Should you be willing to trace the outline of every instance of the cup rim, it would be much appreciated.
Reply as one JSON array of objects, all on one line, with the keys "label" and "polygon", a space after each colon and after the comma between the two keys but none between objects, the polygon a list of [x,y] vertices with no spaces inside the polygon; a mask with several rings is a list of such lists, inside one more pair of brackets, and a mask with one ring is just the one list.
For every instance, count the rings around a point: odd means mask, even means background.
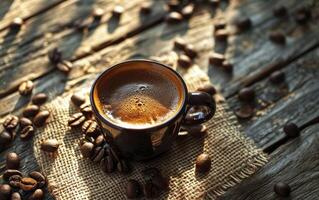
[{"label": "cup rim", "polygon": [[[113,128],[123,131],[123,130],[130,131],[152,131],[160,129],[167,126],[171,123],[176,121],[178,119],[185,109],[187,105],[188,97],[188,90],[185,82],[179,73],[170,67],[164,64],[154,60],[144,59],[131,59],[121,62],[117,63],[113,65],[109,68],[100,73],[94,81],[91,87],[90,94],[90,103],[92,107],[94,115],[98,118],[98,120],[104,123]],[[94,97],[94,90],[99,80],[107,73],[113,69],[127,63],[133,63],[135,62],[145,62],[158,65],[167,69],[173,73],[180,81],[183,87],[185,96],[183,96],[182,105],[178,111],[171,117],[165,121],[161,123],[148,127],[145,128],[141,127],[124,127],[113,122],[107,119],[101,114],[99,112],[95,104]]]}]

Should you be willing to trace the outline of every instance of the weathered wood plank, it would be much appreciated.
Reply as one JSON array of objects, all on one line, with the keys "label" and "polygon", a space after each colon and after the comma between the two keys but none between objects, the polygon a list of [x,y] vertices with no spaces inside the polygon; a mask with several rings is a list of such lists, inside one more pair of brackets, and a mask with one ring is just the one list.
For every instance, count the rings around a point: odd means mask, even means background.
[{"label": "weathered wood plank", "polygon": [[319,148],[318,144],[319,140],[319,126],[316,125],[304,131],[301,137],[295,139],[289,143],[281,147],[273,153],[272,157],[269,163],[255,174],[255,175],[245,180],[240,184],[232,188],[223,195],[220,200],[226,199],[247,200],[253,200],[257,199],[262,200],[276,199],[279,198],[273,191],[274,184],[281,181],[289,184],[292,190],[290,196],[286,199],[296,199],[311,200],[318,199],[319,195]]}]

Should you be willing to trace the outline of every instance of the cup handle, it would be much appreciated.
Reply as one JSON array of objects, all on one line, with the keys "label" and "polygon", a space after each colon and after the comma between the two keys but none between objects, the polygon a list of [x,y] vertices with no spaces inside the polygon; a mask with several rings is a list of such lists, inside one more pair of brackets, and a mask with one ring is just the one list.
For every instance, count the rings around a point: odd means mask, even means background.
[{"label": "cup handle", "polygon": [[[216,108],[216,104],[214,98],[209,94],[205,92],[191,92],[189,93],[188,94],[188,108],[187,113],[182,124],[187,125],[200,124],[207,121],[213,117],[215,113]],[[207,111],[209,112],[203,112],[203,111],[192,113],[188,113],[190,109],[191,108],[195,106],[199,106],[202,107],[202,106],[209,110]]]}]

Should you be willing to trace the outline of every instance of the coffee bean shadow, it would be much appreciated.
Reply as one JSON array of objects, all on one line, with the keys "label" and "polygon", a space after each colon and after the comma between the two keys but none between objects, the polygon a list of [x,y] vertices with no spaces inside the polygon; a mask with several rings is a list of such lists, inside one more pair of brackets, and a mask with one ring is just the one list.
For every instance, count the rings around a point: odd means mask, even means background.
[{"label": "coffee bean shadow", "polygon": [[107,23],[107,31],[108,33],[112,33],[119,27],[120,21],[121,18],[114,15],[112,15],[109,19]]}]

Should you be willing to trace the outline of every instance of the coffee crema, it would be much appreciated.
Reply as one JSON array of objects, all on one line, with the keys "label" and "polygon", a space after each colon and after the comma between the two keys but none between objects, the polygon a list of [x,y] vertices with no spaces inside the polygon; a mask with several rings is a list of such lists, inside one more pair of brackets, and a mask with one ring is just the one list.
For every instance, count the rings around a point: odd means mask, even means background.
[{"label": "coffee crema", "polygon": [[169,70],[165,68],[161,68],[154,64],[148,62],[136,63],[133,62],[113,68],[107,73],[101,79],[97,84],[94,93],[94,100],[100,113],[108,120],[120,126],[130,127],[145,128],[159,124],[168,120],[176,114],[181,108],[185,94],[183,94],[182,84],[178,77]]}]

